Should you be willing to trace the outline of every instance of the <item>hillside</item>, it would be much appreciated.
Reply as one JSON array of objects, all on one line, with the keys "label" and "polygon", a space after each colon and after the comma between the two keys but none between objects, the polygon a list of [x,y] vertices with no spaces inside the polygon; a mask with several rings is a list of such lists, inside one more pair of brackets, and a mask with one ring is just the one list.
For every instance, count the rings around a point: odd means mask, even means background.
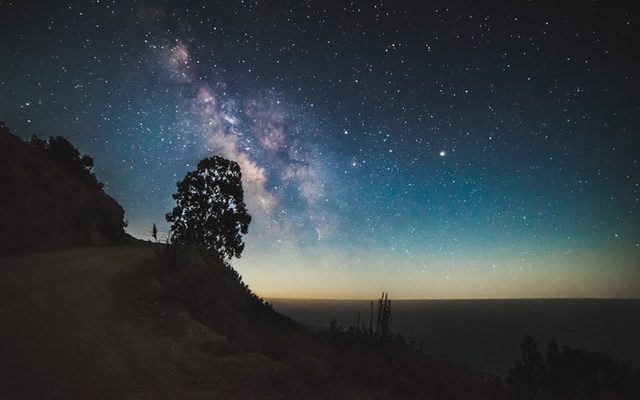
[{"label": "hillside", "polygon": [[[517,399],[529,397],[556,399],[590,398],[597,399],[632,399],[637,391],[637,372],[594,354],[564,348],[560,359],[566,366],[563,391],[546,393],[529,389],[528,358],[516,366],[513,377],[522,380],[522,385],[512,386],[497,379],[412,350],[397,339],[384,341],[374,340],[336,326],[316,334],[281,315],[249,290],[236,271],[209,252],[193,247],[172,247],[145,243],[123,246],[88,247],[19,257],[0,258],[0,355],[0,398],[5,399],[207,399],[214,398],[237,399]],[[543,384],[556,375],[543,375],[534,381]],[[597,369],[603,372],[599,379],[589,375]]]},{"label": "hillside", "polygon": [[67,399],[178,398],[209,398],[213,395],[229,398],[251,398],[250,392],[255,392],[270,374],[284,373],[285,367],[261,354],[246,352],[220,355],[228,345],[227,339],[192,318],[187,311],[178,307],[162,308],[157,300],[149,301],[157,285],[146,279],[150,262],[156,259],[154,249],[146,244],[133,246],[84,248],[22,257],[0,259],[0,294],[0,353],[4,355],[0,370],[0,399],[51,398]]},{"label": "hillside", "polygon": [[83,156],[64,138],[52,138],[47,141],[36,139],[26,143],[12,133],[0,122],[0,185],[2,192],[0,199],[0,254],[16,254],[63,248],[79,245],[102,245],[122,243],[128,238],[124,231],[124,209],[106,193],[91,171],[93,160],[87,156]]},{"label": "hillside", "polygon": [[[489,389],[469,374],[448,364],[440,364],[427,360],[399,365],[407,360],[401,353],[393,360],[387,351],[379,352],[354,345],[335,344],[327,337],[308,332],[293,321],[278,314],[249,291],[235,272],[199,250],[186,248],[174,252],[159,245],[138,244],[118,247],[89,247],[22,257],[0,258],[0,352],[3,356],[0,372],[0,398],[120,399],[124,398],[147,399],[203,398],[260,399],[336,398],[349,399],[382,398],[422,398],[419,393],[432,393],[439,398],[479,398]],[[404,377],[394,371],[404,371],[407,367],[416,370]],[[405,390],[399,391],[395,377],[400,377]]]},{"label": "hillside", "polygon": [[[392,393],[409,399],[428,392],[444,398],[469,398],[472,393],[484,393],[488,388],[466,370],[428,358],[399,343],[358,342],[338,329],[315,334],[278,312],[251,291],[236,271],[215,252],[192,246],[167,246],[133,242],[124,232],[124,209],[106,193],[92,171],[93,161],[61,136],[24,142],[0,123],[0,226],[0,354],[4,355],[1,369],[0,398],[104,398],[290,398],[388,398]],[[128,246],[112,246],[129,242]]]},{"label": "hillside", "polygon": [[515,363],[506,380],[423,353],[420,345],[391,330],[391,304],[386,297],[380,299],[375,326],[372,302],[369,323],[347,328],[332,323],[328,328],[316,332],[275,311],[271,305],[252,292],[237,271],[216,251],[193,245],[161,245],[132,240],[124,233],[123,208],[103,190],[92,171],[93,161],[61,137],[23,142],[0,123],[0,250],[0,394],[0,399],[177,399],[223,398],[228,399],[474,399],[555,398],[632,399],[637,392],[638,372],[629,365],[615,363],[608,356],[550,344],[548,353],[542,356],[532,338],[523,339],[522,362]]}]

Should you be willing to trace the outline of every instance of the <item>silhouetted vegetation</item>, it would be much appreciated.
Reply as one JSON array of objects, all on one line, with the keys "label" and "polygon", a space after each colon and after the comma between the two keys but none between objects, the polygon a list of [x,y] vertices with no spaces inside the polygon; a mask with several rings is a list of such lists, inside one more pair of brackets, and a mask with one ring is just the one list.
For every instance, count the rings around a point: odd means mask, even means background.
[{"label": "silhouetted vegetation", "polygon": [[153,238],[156,242],[158,241],[157,236],[158,231],[155,222],[152,227],[152,229],[151,233]]},{"label": "silhouetted vegetation", "polygon": [[[240,352],[258,352],[288,366],[286,373],[274,379],[272,384],[306,388],[323,394],[313,398],[344,398],[345,391],[355,388],[362,393],[376,393],[384,398],[423,398],[427,396],[456,399],[504,398],[502,388],[494,382],[480,379],[469,369],[459,367],[447,361],[437,360],[423,353],[415,342],[406,340],[402,335],[391,333],[391,302],[385,293],[377,302],[378,308],[370,318],[371,324],[345,329],[334,323],[328,330],[315,333],[275,311],[270,305],[252,292],[239,275],[217,251],[196,246],[173,245],[161,248],[156,262],[160,265],[154,277],[163,289],[161,295],[148,301],[161,307],[168,307],[175,302],[184,307],[200,322],[226,337],[229,346],[207,350],[224,356]],[[292,394],[290,398],[307,398],[306,394]]]},{"label": "silhouetted vegetation", "polygon": [[30,142],[32,146],[44,155],[55,161],[61,166],[65,168],[78,179],[99,189],[103,189],[103,184],[97,180],[92,170],[94,163],[93,159],[87,155],[83,155],[67,140],[62,136],[51,137],[47,140],[43,140],[34,135]]},{"label": "silhouetted vegetation", "polygon": [[[177,206],[166,217],[171,224],[171,246],[153,245],[159,256],[154,262],[153,280],[155,290],[148,302],[157,307],[185,309],[196,319],[223,337],[213,350],[204,345],[201,350],[224,355],[242,352],[260,353],[284,364],[282,375],[278,376],[283,385],[306,385],[307,394],[316,389],[330,399],[354,387],[377,398],[511,399],[635,399],[640,391],[640,373],[630,365],[617,363],[607,355],[559,345],[551,340],[544,355],[531,337],[524,337],[521,347],[521,360],[516,362],[504,382],[498,377],[473,371],[423,353],[421,344],[392,331],[392,302],[384,291],[377,302],[371,302],[368,323],[358,316],[355,326],[344,328],[332,320],[328,329],[315,333],[273,310],[270,304],[252,292],[226,260],[241,256],[244,246],[242,235],[247,233],[251,218],[244,203],[240,168],[237,163],[220,157],[211,157],[200,162],[196,171],[189,172],[178,185]],[[52,137],[46,141],[35,137],[28,143],[11,134],[4,124],[0,122],[0,187],[4,188],[0,201],[0,252],[49,249],[74,245],[119,243],[125,240],[122,208],[104,192],[92,171],[94,161],[62,137]],[[151,233],[156,242],[158,230],[154,222]]]},{"label": "silhouetted vegetation", "polygon": [[177,299],[201,322],[222,334],[229,340],[229,346],[217,351],[226,354],[248,351],[259,352],[292,367],[289,373],[276,379],[290,379],[298,385],[309,385],[320,391],[339,392],[348,385],[388,398],[502,399],[631,399],[638,391],[638,374],[630,366],[613,362],[610,357],[564,346],[561,352],[555,342],[551,342],[546,357],[538,351],[536,342],[526,337],[522,345],[522,360],[511,370],[507,381],[485,372],[478,373],[467,367],[461,367],[448,360],[437,359],[423,352],[421,344],[392,331],[392,303],[385,292],[372,305],[366,322],[359,316],[354,326],[345,329],[332,320],[328,329],[314,333],[274,311],[271,306],[253,293],[238,274],[219,253],[196,246],[174,246],[164,247],[159,259],[162,264],[161,281],[168,299]]},{"label": "silhouetted vegetation", "polygon": [[235,162],[218,156],[214,156],[200,161],[196,170],[187,173],[184,179],[177,184],[178,190],[172,197],[178,202],[172,211],[166,215],[167,221],[171,223],[170,236],[172,243],[189,245],[195,244],[217,251],[222,257],[231,258],[240,256],[244,248],[241,235],[246,234],[251,218],[246,209],[241,179],[242,175],[239,165]]},{"label": "silhouetted vegetation", "polygon": [[406,340],[403,335],[399,333],[393,334],[391,327],[392,318],[391,303],[387,293],[383,292],[377,302],[375,325],[374,324],[374,302],[370,302],[370,310],[368,327],[363,323],[360,322],[360,313],[356,325],[345,329],[337,324],[335,320],[331,320],[328,331],[322,332],[335,339],[360,340],[372,343],[393,343],[412,350],[416,350],[419,346],[415,340]]},{"label": "silhouetted vegetation", "polygon": [[11,133],[4,123],[0,123],[0,185],[2,192],[0,199],[0,254],[11,254],[89,244],[99,245],[120,243],[129,239],[124,232],[124,209],[102,190],[102,184],[97,181],[92,171],[93,161],[89,156],[83,155],[64,138],[54,136],[47,141],[35,137],[29,142],[25,142]]},{"label": "silhouetted vegetation", "polygon": [[278,360],[290,361],[297,356],[298,350],[293,339],[296,334],[307,334],[306,330],[289,318],[275,312],[270,304],[252,292],[242,278],[215,249],[205,249],[199,246],[173,245],[164,247],[158,260],[160,264],[159,279],[166,291],[167,301],[177,300],[191,312],[196,319],[230,339],[231,351],[260,351]]},{"label": "silhouetted vegetation", "polygon": [[[456,393],[464,393],[472,387],[475,395],[465,394],[462,398],[477,396],[489,398],[569,400],[580,399],[636,399],[640,391],[640,372],[628,364],[617,363],[608,355],[564,346],[560,348],[554,340],[549,342],[546,356],[539,351],[536,342],[530,337],[524,337],[521,346],[521,360],[516,362],[504,382],[500,377],[481,371],[474,373],[469,369],[457,366],[448,361],[434,359],[422,352],[422,345],[407,339],[399,333],[392,334],[390,329],[391,313],[391,303],[385,292],[377,302],[377,313],[374,312],[372,301],[368,327],[360,323],[360,314],[357,325],[347,328],[342,327],[332,320],[328,329],[320,332],[325,341],[325,353],[332,369],[345,379],[374,387],[393,388],[396,393],[406,396],[418,394],[446,396]],[[456,391],[439,386],[444,382],[457,382],[460,386]]]},{"label": "silhouetted vegetation", "polygon": [[323,355],[335,376],[363,387],[367,387],[374,391],[388,391],[391,398],[458,398],[462,399],[481,398],[490,398],[495,399],[508,398],[499,378],[489,374],[477,375],[470,369],[458,366],[448,360],[436,359],[422,351],[422,344],[412,339],[408,339],[399,332],[393,333],[391,328],[392,316],[391,300],[384,291],[376,303],[371,301],[368,326],[360,321],[360,314],[355,326],[344,328],[332,320],[328,329],[318,332],[323,339]]},{"label": "silhouetted vegetation", "polygon": [[529,398],[560,399],[637,399],[640,392],[640,371],[634,370],[630,364],[621,364],[613,361],[609,355],[572,348],[566,345],[561,348],[553,340],[548,343],[546,356],[539,351],[536,342],[530,337],[524,337],[521,346],[521,354],[522,360],[516,362],[508,374],[508,383],[518,389],[521,394],[527,394]]}]

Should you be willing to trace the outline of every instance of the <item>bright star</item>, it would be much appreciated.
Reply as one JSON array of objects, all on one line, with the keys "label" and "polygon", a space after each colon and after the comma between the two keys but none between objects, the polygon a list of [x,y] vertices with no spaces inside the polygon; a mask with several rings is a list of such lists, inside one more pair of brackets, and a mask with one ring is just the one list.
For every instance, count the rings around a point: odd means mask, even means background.
[{"label": "bright star", "polygon": [[442,152],[441,150],[439,154],[440,156],[441,157],[445,157],[446,155],[446,153],[443,149]]}]

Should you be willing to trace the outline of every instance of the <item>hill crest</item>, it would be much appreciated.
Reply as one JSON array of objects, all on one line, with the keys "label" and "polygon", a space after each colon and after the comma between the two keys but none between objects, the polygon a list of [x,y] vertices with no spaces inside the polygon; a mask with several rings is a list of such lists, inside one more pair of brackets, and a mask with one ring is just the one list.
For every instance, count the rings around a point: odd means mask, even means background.
[{"label": "hill crest", "polygon": [[101,183],[97,181],[91,170],[94,161],[88,156],[82,155],[64,138],[56,137],[45,141],[35,137],[31,142],[26,142],[11,133],[4,123],[0,123],[0,186],[2,193],[0,200],[0,254],[21,254],[30,252],[66,248],[79,245],[106,245],[124,243],[129,236],[125,234],[124,210],[114,199],[104,192]]}]

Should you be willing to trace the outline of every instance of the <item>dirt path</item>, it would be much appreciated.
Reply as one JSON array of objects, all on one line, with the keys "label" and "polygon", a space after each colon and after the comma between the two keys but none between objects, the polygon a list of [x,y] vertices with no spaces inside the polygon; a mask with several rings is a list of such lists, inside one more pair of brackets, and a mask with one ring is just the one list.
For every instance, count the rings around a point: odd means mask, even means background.
[{"label": "dirt path", "polygon": [[111,285],[113,277],[154,256],[150,246],[136,245],[123,247],[86,248],[22,257],[0,259],[0,352],[2,359],[0,370],[0,398],[121,398],[128,394],[132,366],[131,357],[122,353],[122,333],[119,328],[118,317],[114,312]]},{"label": "dirt path", "polygon": [[281,389],[271,390],[271,377],[283,370],[284,366],[261,354],[251,353],[217,353],[210,350],[227,346],[227,339],[196,321],[179,306],[158,303],[148,294],[157,288],[147,272],[155,267],[155,254],[153,245],[139,244],[119,247],[97,247],[11,258],[0,258],[0,399],[252,399],[283,399]]}]

